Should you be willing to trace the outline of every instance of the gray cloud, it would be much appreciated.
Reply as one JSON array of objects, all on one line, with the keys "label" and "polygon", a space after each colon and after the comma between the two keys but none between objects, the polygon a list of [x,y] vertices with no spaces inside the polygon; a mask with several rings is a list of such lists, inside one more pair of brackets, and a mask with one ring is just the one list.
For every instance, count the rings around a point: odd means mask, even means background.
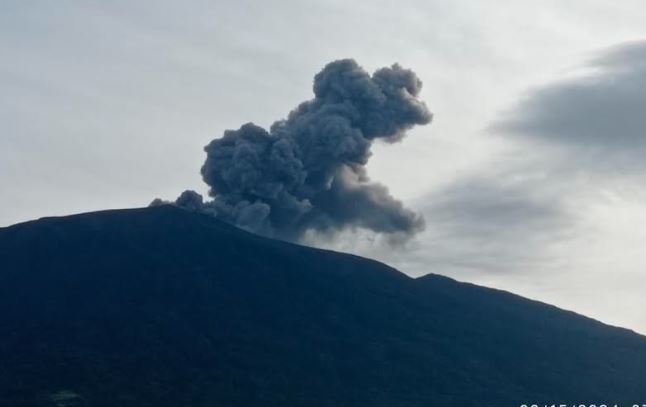
[{"label": "gray cloud", "polygon": [[620,172],[623,176],[627,171],[644,170],[643,156],[646,151],[646,57],[646,42],[633,42],[611,48],[590,60],[581,74],[533,90],[501,120],[492,125],[491,131],[502,134],[509,134],[542,143],[548,146],[565,149],[566,159],[575,165],[583,165],[588,169],[601,170],[605,172]]},{"label": "gray cloud", "polygon": [[544,266],[549,259],[546,253],[551,245],[565,239],[576,219],[564,203],[554,194],[546,190],[543,179],[530,179],[514,180],[510,174],[495,175],[491,174],[463,178],[425,198],[427,205],[422,209],[430,226],[424,238],[428,240],[423,258],[430,263],[469,272],[520,272]]},{"label": "gray cloud", "polygon": [[357,253],[381,260],[417,275],[433,272],[469,279],[479,276],[527,275],[538,270],[544,273],[557,267],[559,251],[571,238],[579,224],[579,216],[563,198],[565,185],[561,184],[553,185],[552,174],[535,174],[533,168],[528,166],[499,171],[482,168],[478,174],[466,175],[426,195],[416,202],[415,206],[424,216],[428,226],[416,239],[405,241],[399,250],[389,250],[390,242],[382,237],[374,237],[352,231],[330,238],[323,236],[308,236],[310,243],[332,249]]},{"label": "gray cloud", "polygon": [[505,162],[494,171],[483,167],[477,175],[470,174],[427,196],[423,210],[430,229],[423,235],[427,242],[421,255],[422,260],[472,272],[543,270],[565,253],[555,253],[553,249],[566,246],[575,239],[583,239],[581,217],[600,196],[597,191],[619,190],[632,175],[643,175],[646,149],[646,66],[646,42],[632,42],[607,49],[589,60],[580,71],[559,81],[532,89],[511,109],[489,127],[489,132],[502,137],[513,145],[506,155],[492,160]]},{"label": "gray cloud", "polygon": [[525,183],[507,184],[499,183],[487,178],[471,178],[462,180],[437,193],[430,199],[431,203],[426,211],[432,216],[434,225],[441,227],[448,227],[462,235],[466,235],[480,240],[496,235],[507,240],[514,240],[519,233],[523,233],[528,230],[545,229],[550,229],[556,224],[560,224],[564,218],[563,212],[558,203],[533,191],[531,184]]},{"label": "gray cloud", "polygon": [[[414,73],[397,65],[380,69],[370,76],[352,59],[330,62],[314,79],[314,99],[302,103],[283,120],[276,121],[268,131],[250,122],[235,130],[227,130],[222,138],[215,139],[205,147],[207,158],[201,171],[204,180],[210,187],[211,200],[201,206],[223,220],[261,234],[298,241],[307,230],[330,231],[359,227],[380,233],[413,234],[423,229],[424,220],[391,195],[385,186],[372,182],[367,175],[365,165],[369,162],[371,144],[378,139],[390,143],[400,141],[410,127],[430,123],[432,117],[425,104],[418,99],[422,84]],[[196,193],[186,191],[176,203],[181,206],[200,207],[201,198]]]}]

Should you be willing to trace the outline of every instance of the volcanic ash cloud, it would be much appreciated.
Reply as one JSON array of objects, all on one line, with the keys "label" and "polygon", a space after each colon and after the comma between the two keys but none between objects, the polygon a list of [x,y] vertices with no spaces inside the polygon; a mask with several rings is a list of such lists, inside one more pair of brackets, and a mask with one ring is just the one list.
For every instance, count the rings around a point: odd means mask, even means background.
[{"label": "volcanic ash cloud", "polygon": [[422,84],[415,73],[396,64],[369,74],[351,59],[330,62],[314,79],[314,98],[302,103],[288,114],[287,118],[276,122],[267,130],[252,123],[243,124],[238,130],[227,130],[222,137],[211,141],[205,148],[207,157],[201,171],[204,180],[209,186],[212,200],[204,202],[199,194],[188,190],[176,201],[177,205],[210,213],[220,219],[259,234],[297,241],[308,230],[332,232],[348,228],[363,228],[377,233],[411,235],[425,227],[421,216],[404,207],[402,203],[391,195],[386,187],[370,180],[366,172],[372,142],[377,139],[390,143],[401,140],[410,127],[430,123],[432,116],[425,104],[418,99]]}]

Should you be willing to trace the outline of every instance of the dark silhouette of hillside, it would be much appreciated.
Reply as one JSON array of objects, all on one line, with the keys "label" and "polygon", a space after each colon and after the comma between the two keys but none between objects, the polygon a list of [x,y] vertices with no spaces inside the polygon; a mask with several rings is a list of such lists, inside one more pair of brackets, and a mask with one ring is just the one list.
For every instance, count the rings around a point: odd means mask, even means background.
[{"label": "dark silhouette of hillside", "polygon": [[57,218],[46,218],[0,229],[0,406],[119,406],[154,407],[259,406],[425,406],[516,406],[528,402],[646,402],[646,337],[508,293],[462,283],[433,274],[415,280],[381,263],[359,257],[309,248],[252,235],[210,217],[169,206],[108,211]]}]

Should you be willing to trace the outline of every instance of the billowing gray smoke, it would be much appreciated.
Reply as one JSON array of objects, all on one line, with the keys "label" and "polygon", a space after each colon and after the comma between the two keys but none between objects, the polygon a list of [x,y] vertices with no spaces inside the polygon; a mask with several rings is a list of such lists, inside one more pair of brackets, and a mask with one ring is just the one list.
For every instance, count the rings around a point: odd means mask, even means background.
[{"label": "billowing gray smoke", "polygon": [[381,233],[412,234],[424,228],[423,218],[403,207],[402,203],[390,195],[386,187],[370,181],[365,168],[371,154],[370,147],[375,139],[393,142],[401,140],[406,130],[415,125],[430,123],[432,116],[425,104],[417,99],[422,83],[413,72],[396,65],[380,69],[371,76],[352,59],[330,62],[314,79],[314,99],[302,103],[283,120],[275,122],[268,131],[252,123],[245,124],[237,130],[229,130],[206,146],[207,159],[201,170],[203,178],[210,187],[209,195],[214,199],[203,204],[202,197],[192,191],[184,192],[175,204],[195,209],[199,207],[228,222],[260,234],[296,241],[308,230],[329,231],[358,227]]}]

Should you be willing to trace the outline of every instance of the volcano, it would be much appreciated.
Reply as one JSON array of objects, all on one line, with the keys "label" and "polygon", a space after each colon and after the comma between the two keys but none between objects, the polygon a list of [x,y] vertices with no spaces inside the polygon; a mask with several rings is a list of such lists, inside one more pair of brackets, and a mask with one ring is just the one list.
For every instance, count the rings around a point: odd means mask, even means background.
[{"label": "volcano", "polygon": [[0,406],[135,406],[139,407],[286,406],[416,406],[498,407],[537,403],[641,403],[646,401],[646,338],[628,330],[612,327],[582,316],[508,293],[460,282],[434,274],[414,279],[382,263],[351,255],[305,247],[248,233],[208,216],[169,205],[139,209],[114,210],[35,220],[0,229]]}]

